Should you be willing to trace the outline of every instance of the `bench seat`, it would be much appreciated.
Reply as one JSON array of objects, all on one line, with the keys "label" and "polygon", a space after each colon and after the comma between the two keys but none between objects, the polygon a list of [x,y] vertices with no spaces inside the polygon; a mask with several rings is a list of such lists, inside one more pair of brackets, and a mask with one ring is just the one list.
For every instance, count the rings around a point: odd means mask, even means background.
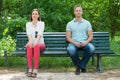
[{"label": "bench seat", "polygon": [[[46,50],[41,53],[41,56],[59,56],[57,57],[64,56],[68,56],[67,53],[66,48],[68,44],[66,41],[66,37],[65,32],[44,32],[44,35],[43,35],[45,42],[46,46]],[[114,54],[114,51],[110,49],[109,33],[107,32],[93,32],[93,40],[91,42],[95,47],[95,51],[94,55],[97,55],[97,68],[99,72],[102,72],[101,59],[101,55],[104,54]],[[14,51],[13,55],[20,55],[25,56],[26,52],[25,45],[27,42],[28,41],[27,36],[25,32],[18,32],[16,36],[16,41],[17,39],[16,46],[16,51]],[[82,51],[79,53],[83,53]]]}]

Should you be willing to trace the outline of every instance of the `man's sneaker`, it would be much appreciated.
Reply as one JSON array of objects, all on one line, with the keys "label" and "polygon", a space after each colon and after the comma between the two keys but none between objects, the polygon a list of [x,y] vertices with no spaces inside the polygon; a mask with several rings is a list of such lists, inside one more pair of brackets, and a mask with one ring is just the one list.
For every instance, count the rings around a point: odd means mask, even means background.
[{"label": "man's sneaker", "polygon": [[86,73],[86,69],[85,68],[81,68],[81,72]]},{"label": "man's sneaker", "polygon": [[77,67],[75,73],[77,75],[81,74],[80,73],[80,68]]}]

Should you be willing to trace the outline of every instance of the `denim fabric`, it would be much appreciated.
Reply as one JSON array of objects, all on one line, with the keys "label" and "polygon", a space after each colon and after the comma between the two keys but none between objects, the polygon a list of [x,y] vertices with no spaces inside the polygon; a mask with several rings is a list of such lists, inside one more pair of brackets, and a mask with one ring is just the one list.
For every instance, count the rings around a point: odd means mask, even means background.
[{"label": "denim fabric", "polygon": [[[72,60],[75,66],[79,67],[80,68],[84,68],[85,69],[88,62],[91,56],[94,52],[95,50],[95,46],[94,48],[93,44],[89,43],[85,46],[81,48],[79,48],[73,44],[69,43],[71,44],[68,44],[67,49],[68,53]],[[78,53],[79,50],[83,50],[85,52],[82,54],[82,58],[80,60]]]}]

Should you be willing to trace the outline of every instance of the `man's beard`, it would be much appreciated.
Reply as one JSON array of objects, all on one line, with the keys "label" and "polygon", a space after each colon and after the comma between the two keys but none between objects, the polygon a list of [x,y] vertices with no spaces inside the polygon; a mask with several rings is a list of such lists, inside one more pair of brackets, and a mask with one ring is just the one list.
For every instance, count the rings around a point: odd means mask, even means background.
[{"label": "man's beard", "polygon": [[75,17],[80,18],[81,18],[81,15],[78,15]]}]

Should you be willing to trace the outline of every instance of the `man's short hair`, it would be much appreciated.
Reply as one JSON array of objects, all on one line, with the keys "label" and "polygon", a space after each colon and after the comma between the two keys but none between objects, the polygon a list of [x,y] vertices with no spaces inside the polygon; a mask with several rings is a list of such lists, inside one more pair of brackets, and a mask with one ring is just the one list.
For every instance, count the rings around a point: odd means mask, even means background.
[{"label": "man's short hair", "polygon": [[81,8],[83,7],[79,4],[74,6],[74,11],[77,7],[81,7]]}]

